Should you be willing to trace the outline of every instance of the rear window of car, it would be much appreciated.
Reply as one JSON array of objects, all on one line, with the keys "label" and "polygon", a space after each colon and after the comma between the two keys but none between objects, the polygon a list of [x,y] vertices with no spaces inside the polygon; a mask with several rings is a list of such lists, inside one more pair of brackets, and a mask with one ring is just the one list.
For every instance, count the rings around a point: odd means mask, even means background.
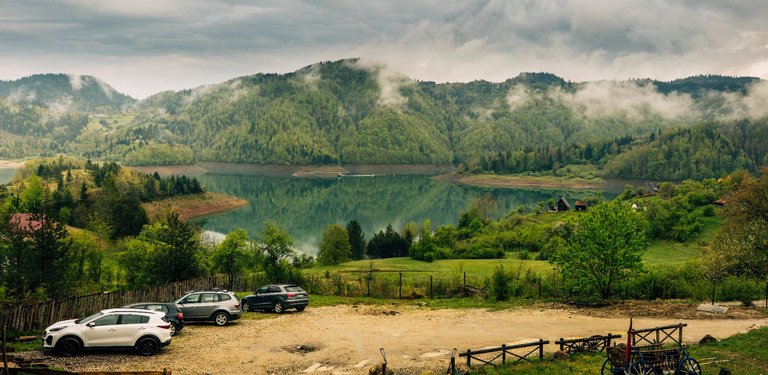
[{"label": "rear window of car", "polygon": [[120,324],[139,324],[148,323],[149,320],[149,316],[143,315],[126,314],[122,314]]},{"label": "rear window of car", "polygon": [[285,289],[288,292],[304,292],[304,291],[301,287],[297,286],[286,286]]},{"label": "rear window of car", "polygon": [[156,311],[167,313],[168,311],[168,307],[164,305],[147,305],[146,309]]},{"label": "rear window of car", "polygon": [[231,296],[227,294],[219,294],[219,301],[226,301],[231,299]]}]

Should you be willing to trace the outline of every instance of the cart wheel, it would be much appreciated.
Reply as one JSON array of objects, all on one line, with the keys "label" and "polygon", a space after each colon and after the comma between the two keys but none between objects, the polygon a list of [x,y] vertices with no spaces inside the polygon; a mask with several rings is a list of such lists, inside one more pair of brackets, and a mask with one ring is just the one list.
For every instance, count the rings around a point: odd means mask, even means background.
[{"label": "cart wheel", "polygon": [[701,367],[695,359],[689,357],[680,361],[676,369],[675,375],[701,375],[702,373]]},{"label": "cart wheel", "polygon": [[594,339],[601,336],[598,335],[596,335],[589,338],[591,339],[587,344],[587,351],[591,353],[596,353],[601,352],[605,350],[605,341],[603,340],[598,340]]},{"label": "cart wheel", "polygon": [[[603,363],[601,370],[601,375],[612,375],[616,372],[614,372],[615,367],[611,364],[610,359],[607,358]],[[621,370],[622,375],[623,374],[623,370]]]},{"label": "cart wheel", "polygon": [[636,362],[630,366],[629,371],[628,373],[632,375],[652,375],[654,374],[654,370],[652,367],[648,367],[642,362]]}]

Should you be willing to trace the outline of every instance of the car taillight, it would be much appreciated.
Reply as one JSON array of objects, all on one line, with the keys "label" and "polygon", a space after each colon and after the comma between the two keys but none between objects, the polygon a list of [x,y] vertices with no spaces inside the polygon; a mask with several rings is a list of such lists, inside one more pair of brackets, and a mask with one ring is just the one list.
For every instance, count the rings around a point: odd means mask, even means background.
[{"label": "car taillight", "polygon": [[294,293],[288,293],[285,295],[289,298],[291,298],[295,297],[296,294]]},{"label": "car taillight", "polygon": [[240,303],[236,303],[234,307],[238,309],[240,308]]},{"label": "car taillight", "polygon": [[162,325],[159,325],[156,327],[166,329],[170,329],[171,325],[172,324],[166,324]]},{"label": "car taillight", "polygon": [[179,320],[183,320],[184,316],[182,312],[179,312],[177,315],[177,319]]}]

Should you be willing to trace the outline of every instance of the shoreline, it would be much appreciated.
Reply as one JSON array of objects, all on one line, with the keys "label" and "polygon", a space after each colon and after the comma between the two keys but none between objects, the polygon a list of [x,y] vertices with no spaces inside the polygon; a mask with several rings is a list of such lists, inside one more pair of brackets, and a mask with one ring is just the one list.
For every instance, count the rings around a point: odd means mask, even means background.
[{"label": "shoreline", "polygon": [[540,188],[563,189],[572,189],[579,190],[612,188],[621,189],[628,184],[636,184],[638,181],[612,180],[597,179],[595,180],[589,180],[581,178],[537,177],[530,176],[528,177],[519,176],[497,175],[470,175],[452,174],[444,174],[432,177],[433,179],[451,182],[464,185],[484,187],[519,188]]},{"label": "shoreline", "polygon": [[205,193],[188,196],[180,196],[168,198],[161,201],[146,203],[141,204],[152,223],[159,217],[167,211],[172,210],[179,213],[179,217],[183,220],[189,220],[201,218],[207,216],[231,211],[247,205],[248,201],[244,199],[216,192],[205,192]]}]

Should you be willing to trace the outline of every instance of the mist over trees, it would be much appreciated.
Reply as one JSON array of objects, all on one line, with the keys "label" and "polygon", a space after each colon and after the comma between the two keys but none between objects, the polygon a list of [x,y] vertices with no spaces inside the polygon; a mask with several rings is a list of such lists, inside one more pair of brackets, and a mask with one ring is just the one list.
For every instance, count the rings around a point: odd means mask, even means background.
[{"label": "mist over trees", "polygon": [[667,178],[675,180],[718,177],[739,167],[755,172],[766,163],[766,145],[753,141],[765,135],[767,83],[752,77],[697,76],[666,82],[647,79],[623,81],[570,82],[549,73],[524,73],[503,82],[436,83],[415,81],[383,66],[357,59],[321,62],[288,74],[256,74],[193,89],[158,93],[137,103],[90,76],[41,75],[0,83],[0,130],[13,136],[0,139],[0,157],[10,158],[65,153],[135,165],[178,165],[206,161],[242,163],[309,165],[380,163],[423,164],[452,163],[469,172],[529,173],[627,178]]}]

